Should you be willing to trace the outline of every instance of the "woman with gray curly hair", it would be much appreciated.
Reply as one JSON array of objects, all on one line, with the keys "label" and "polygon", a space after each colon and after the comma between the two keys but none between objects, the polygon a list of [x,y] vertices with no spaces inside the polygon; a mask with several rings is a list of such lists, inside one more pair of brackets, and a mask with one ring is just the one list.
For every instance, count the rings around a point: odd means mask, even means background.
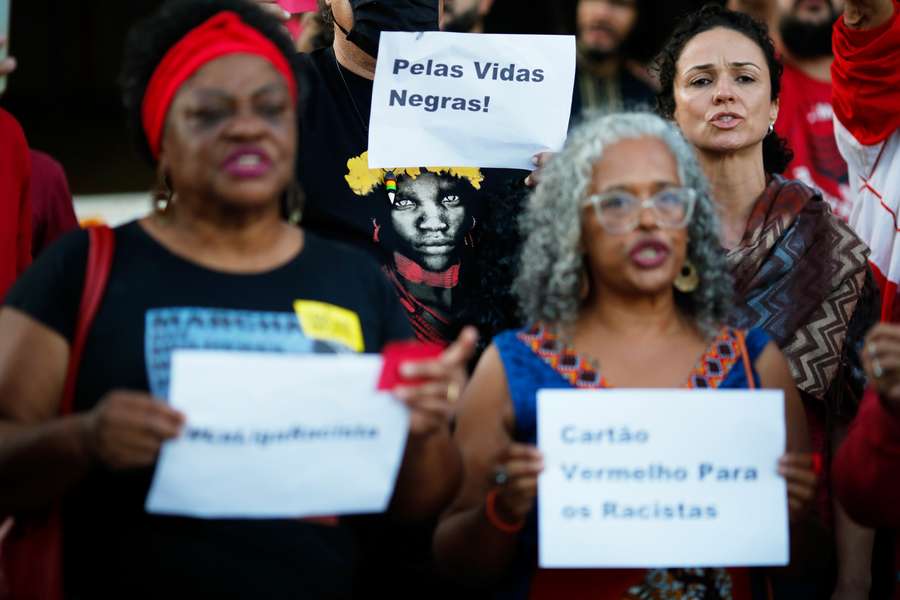
[{"label": "woman with gray curly hair", "polygon": [[748,572],[707,569],[554,571],[535,569],[537,542],[535,500],[543,459],[536,444],[536,392],[543,388],[599,388],[612,386],[652,388],[781,388],[785,392],[788,453],[781,458],[778,471],[787,478],[791,515],[795,516],[812,496],[816,479],[809,454],[805,418],[784,356],[762,330],[741,331],[723,325],[731,300],[730,277],[719,245],[717,220],[704,178],[692,150],[672,125],[650,113],[614,114],[585,123],[571,135],[565,149],[548,165],[521,221],[526,239],[515,289],[528,327],[500,334],[484,354],[461,401],[455,434],[465,461],[465,478],[461,492],[438,526],[434,543],[438,558],[450,571],[482,580],[505,579],[513,597],[668,598],[687,585],[703,587],[702,598],[750,598]]}]

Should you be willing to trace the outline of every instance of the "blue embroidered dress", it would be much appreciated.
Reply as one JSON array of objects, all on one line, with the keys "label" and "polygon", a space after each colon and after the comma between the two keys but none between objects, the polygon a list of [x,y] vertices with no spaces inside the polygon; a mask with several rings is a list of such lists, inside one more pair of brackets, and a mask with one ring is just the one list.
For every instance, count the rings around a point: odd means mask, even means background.
[{"label": "blue embroidered dress", "polygon": [[[514,571],[504,595],[511,598],[582,597],[581,588],[596,600],[658,600],[706,597],[738,600],[755,598],[746,570],[737,573],[721,569],[552,571],[538,570],[536,566],[537,546],[537,510],[532,510],[525,527],[520,533]],[[597,388],[610,387],[592,363],[569,348],[548,328],[538,325],[530,328],[503,332],[493,339],[505,370],[515,417],[514,439],[518,442],[536,444],[536,394],[539,389]],[[747,332],[726,327],[719,332],[686,379],[685,388],[742,389],[759,387],[759,377],[753,365],[770,338],[762,329],[753,329]]]}]

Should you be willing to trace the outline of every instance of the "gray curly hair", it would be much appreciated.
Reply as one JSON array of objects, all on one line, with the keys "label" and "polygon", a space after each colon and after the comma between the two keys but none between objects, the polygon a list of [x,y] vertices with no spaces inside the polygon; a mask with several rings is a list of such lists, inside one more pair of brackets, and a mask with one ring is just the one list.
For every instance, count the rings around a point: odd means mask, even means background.
[{"label": "gray curly hair", "polygon": [[550,161],[520,220],[524,240],[518,274],[513,286],[525,321],[530,324],[544,322],[569,333],[579,313],[581,280],[586,264],[580,247],[582,206],[593,177],[593,167],[607,147],[623,140],[645,137],[657,138],[666,144],[676,159],[682,186],[696,190],[697,198],[692,218],[688,226],[688,258],[698,270],[700,285],[689,295],[675,290],[677,304],[684,314],[693,320],[704,334],[713,335],[725,320],[732,298],[732,282],[720,244],[718,221],[706,181],[693,150],[673,125],[652,113],[636,112],[604,115],[586,120],[571,133],[563,150]]}]

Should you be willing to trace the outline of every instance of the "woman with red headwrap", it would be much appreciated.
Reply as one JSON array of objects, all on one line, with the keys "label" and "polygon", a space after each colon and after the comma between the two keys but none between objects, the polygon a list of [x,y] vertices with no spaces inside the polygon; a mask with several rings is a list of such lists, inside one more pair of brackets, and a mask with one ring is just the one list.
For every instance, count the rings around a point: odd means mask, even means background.
[{"label": "woman with red headwrap", "polygon": [[[63,581],[67,598],[196,596],[222,598],[346,597],[352,588],[353,539],[344,522],[197,520],[147,515],[143,504],[161,443],[178,435],[185,417],[166,404],[172,350],[190,348],[300,352],[363,350],[376,353],[389,341],[413,336],[390,285],[367,256],[291,225],[285,217],[297,218],[298,204],[288,201],[296,152],[296,81],[288,60],[294,49],[279,25],[253,4],[234,0],[185,0],[169,2],[132,32],[126,51],[123,82],[126,104],[138,132],[139,145],[158,170],[166,191],[156,213],[114,230],[115,251],[106,292],[84,347],[71,416],[57,418],[86,270],[88,234],[76,231],[46,251],[10,293],[0,318],[0,514],[28,512],[63,499]],[[460,473],[459,456],[448,435],[451,403],[464,376],[463,365],[475,344],[468,330],[437,359],[411,364],[404,374],[427,383],[394,390],[412,411],[409,438],[391,509],[403,515],[435,515],[455,491]],[[332,315],[356,314],[360,339],[319,339],[304,330],[293,307],[297,299],[330,306]]]}]

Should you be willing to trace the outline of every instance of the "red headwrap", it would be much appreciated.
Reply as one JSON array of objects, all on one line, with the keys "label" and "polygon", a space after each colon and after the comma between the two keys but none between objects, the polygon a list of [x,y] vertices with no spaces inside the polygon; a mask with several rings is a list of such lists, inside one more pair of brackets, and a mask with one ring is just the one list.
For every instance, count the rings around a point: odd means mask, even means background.
[{"label": "red headwrap", "polygon": [[142,123],[153,157],[158,158],[165,119],[173,98],[183,83],[206,64],[225,55],[238,53],[258,55],[271,63],[285,79],[292,97],[295,102],[297,93],[295,79],[288,61],[275,44],[253,28],[242,22],[236,12],[222,11],[192,30],[170,48],[154,71],[146,90],[142,105]]}]

